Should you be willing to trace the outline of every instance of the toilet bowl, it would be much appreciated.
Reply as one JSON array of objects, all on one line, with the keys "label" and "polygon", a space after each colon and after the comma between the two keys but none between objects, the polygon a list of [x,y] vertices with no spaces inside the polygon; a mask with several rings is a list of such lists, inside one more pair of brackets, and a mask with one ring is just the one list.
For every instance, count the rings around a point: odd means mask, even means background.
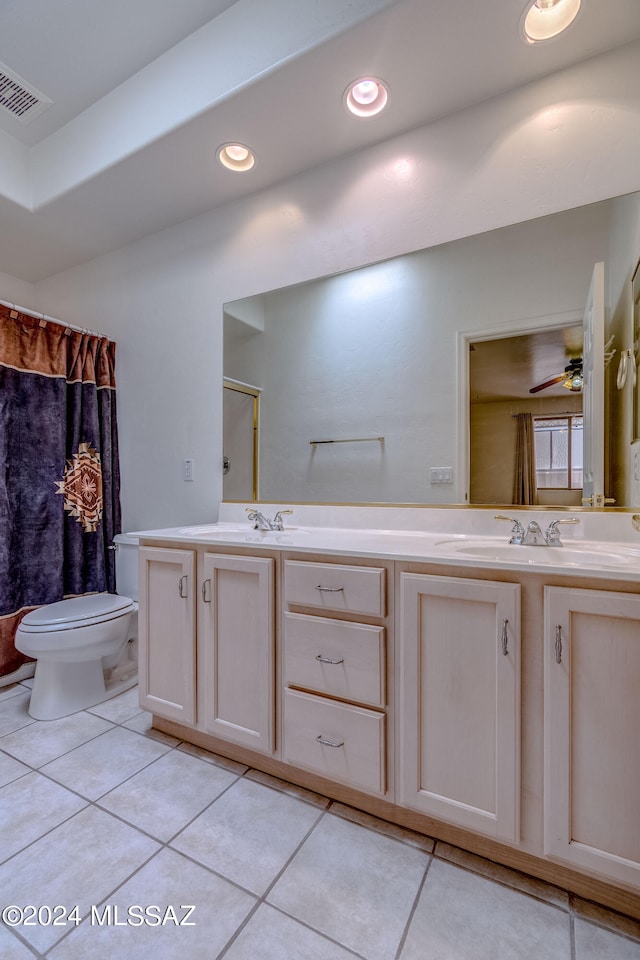
[{"label": "toilet bowl", "polygon": [[137,538],[118,534],[113,540],[116,551],[116,574],[117,594],[101,593],[67,599],[40,607],[25,616],[18,627],[14,645],[21,652],[37,661],[29,712],[35,720],[52,720],[64,717],[113,697],[137,683]]}]

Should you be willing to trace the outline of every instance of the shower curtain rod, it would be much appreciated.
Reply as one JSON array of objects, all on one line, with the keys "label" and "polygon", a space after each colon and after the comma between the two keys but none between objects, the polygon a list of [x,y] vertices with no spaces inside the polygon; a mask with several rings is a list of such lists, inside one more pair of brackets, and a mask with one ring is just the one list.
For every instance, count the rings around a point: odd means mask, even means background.
[{"label": "shower curtain rod", "polygon": [[21,306],[11,302],[5,301],[0,299],[0,304],[12,310],[43,321],[53,323],[80,333],[87,333],[104,339],[111,340],[111,338],[103,334],[94,331],[87,328],[78,326],[66,321],[63,321]]}]

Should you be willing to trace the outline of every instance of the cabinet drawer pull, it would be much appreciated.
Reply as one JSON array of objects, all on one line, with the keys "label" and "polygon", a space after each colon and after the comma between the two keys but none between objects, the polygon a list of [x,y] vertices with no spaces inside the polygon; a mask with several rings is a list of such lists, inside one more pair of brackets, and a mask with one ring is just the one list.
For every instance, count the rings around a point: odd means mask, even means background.
[{"label": "cabinet drawer pull", "polygon": [[179,579],[179,596],[184,599],[188,598],[187,588],[186,583],[187,585],[188,578],[186,574]]},{"label": "cabinet drawer pull", "polygon": [[337,659],[333,659],[325,657],[321,654],[319,654],[314,658],[321,663],[338,665],[344,662],[344,658]]},{"label": "cabinet drawer pull", "polygon": [[506,618],[503,622],[501,637],[502,655],[507,656],[508,654],[508,633],[507,629],[509,621]]},{"label": "cabinet drawer pull", "polygon": [[326,738],[321,735],[316,736],[316,741],[322,745],[334,748],[339,748],[344,746],[344,741],[334,741]]},{"label": "cabinet drawer pull", "polygon": [[331,587],[320,585],[316,585],[315,589],[321,592],[344,592],[344,587],[341,586],[337,587]]},{"label": "cabinet drawer pull", "polygon": [[[211,603],[211,597],[210,593],[211,583],[211,579],[207,579],[203,581],[202,588],[202,596],[203,602],[207,603]],[[207,583],[209,586],[209,596],[207,596]]]},{"label": "cabinet drawer pull", "polygon": [[555,644],[555,659],[557,664],[560,664],[562,661],[562,630],[561,625],[556,625]]}]

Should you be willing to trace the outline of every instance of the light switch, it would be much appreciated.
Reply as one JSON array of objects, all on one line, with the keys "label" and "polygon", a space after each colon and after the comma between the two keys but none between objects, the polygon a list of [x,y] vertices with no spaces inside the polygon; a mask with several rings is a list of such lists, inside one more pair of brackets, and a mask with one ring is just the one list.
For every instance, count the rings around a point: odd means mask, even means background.
[{"label": "light switch", "polygon": [[183,462],[183,480],[186,482],[190,482],[194,480],[194,474],[193,459],[185,459]]},{"label": "light switch", "polygon": [[433,468],[430,468],[430,480],[431,484],[447,484],[453,482],[453,472],[452,467],[437,467]]}]

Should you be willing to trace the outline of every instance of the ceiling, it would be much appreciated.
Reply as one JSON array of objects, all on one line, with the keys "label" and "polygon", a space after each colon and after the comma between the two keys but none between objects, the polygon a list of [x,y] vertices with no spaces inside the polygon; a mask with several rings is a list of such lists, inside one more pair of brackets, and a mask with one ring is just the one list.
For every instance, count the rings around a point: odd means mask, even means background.
[{"label": "ceiling", "polygon": [[536,333],[477,341],[470,345],[469,379],[471,403],[501,402],[521,399],[541,401],[556,397],[568,398],[571,394],[560,384],[553,385],[534,395],[529,394],[530,389],[563,372],[571,359],[581,357],[583,346],[583,325],[579,323],[560,328],[541,331]]},{"label": "ceiling", "polygon": [[[585,0],[578,19],[562,38],[530,47],[517,36],[523,0],[260,0],[17,0],[0,0],[0,62],[53,102],[27,125],[0,108],[0,271],[33,282],[173,224],[542,77],[640,38],[640,0]],[[390,87],[390,103],[384,115],[360,121],[346,114],[340,100],[349,81],[366,74],[382,77]],[[258,161],[250,173],[236,174],[219,167],[214,156],[219,144],[237,139],[253,147]]]}]

